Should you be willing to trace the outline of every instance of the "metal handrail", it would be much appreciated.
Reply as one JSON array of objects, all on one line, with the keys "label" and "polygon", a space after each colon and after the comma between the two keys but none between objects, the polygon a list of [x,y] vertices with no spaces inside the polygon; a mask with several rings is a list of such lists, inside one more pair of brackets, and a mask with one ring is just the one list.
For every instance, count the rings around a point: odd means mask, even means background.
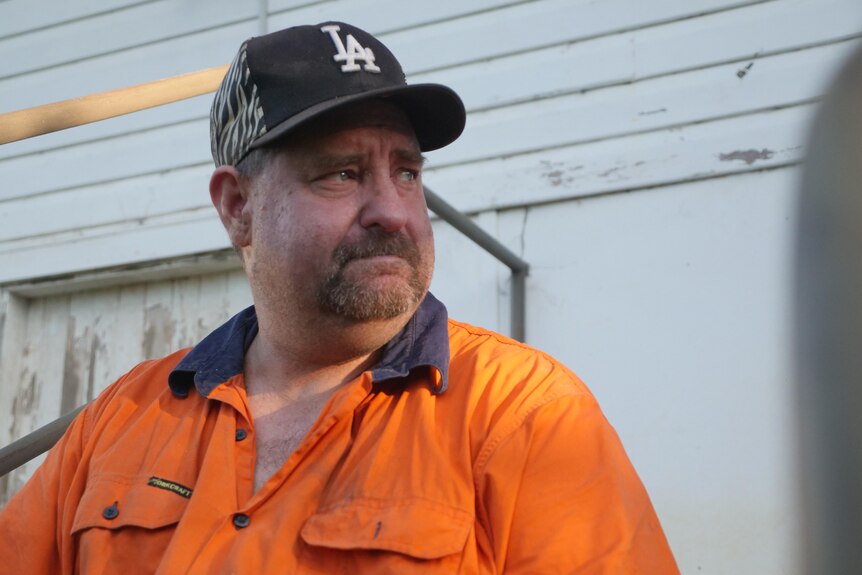
[{"label": "metal handrail", "polygon": [[[218,86],[227,68],[223,66],[152,82],[0,115],[0,144],[11,142],[126,114],[182,100],[214,91]],[[526,329],[526,280],[529,270],[529,264],[428,188],[424,187],[427,205],[430,210],[507,266],[512,273],[510,333],[515,340],[524,341]],[[85,406],[82,406],[0,449],[0,477],[23,465],[51,448],[66,430],[74,418]]]},{"label": "metal handrail", "polygon": [[427,206],[430,210],[496,258],[502,263],[509,267],[512,273],[512,283],[510,303],[511,307],[510,332],[512,337],[520,341],[525,341],[526,331],[526,280],[529,270],[529,264],[480,227],[468,217],[446,202],[425,185],[424,189]]},{"label": "metal handrail", "polygon": [[73,420],[86,406],[85,404],[6,446],[0,449],[0,477],[21,466],[50,449],[62,436]]}]

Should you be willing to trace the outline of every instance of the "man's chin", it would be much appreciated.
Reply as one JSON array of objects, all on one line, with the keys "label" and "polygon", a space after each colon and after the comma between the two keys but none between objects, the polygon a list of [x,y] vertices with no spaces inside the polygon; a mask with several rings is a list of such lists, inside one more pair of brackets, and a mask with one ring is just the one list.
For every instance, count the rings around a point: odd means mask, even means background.
[{"label": "man's chin", "polygon": [[413,312],[424,295],[425,289],[418,289],[415,284],[396,274],[385,274],[360,282],[342,282],[317,299],[324,310],[344,319],[361,322],[388,320]]}]

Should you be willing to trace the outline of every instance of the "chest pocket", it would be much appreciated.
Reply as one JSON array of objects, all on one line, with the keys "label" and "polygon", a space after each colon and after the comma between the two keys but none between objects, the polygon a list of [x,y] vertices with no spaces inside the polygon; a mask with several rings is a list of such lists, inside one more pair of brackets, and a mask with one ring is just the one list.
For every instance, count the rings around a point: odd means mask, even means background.
[{"label": "chest pocket", "polygon": [[79,572],[88,573],[112,572],[121,568],[124,575],[155,572],[174,533],[174,529],[185,511],[189,499],[180,493],[190,496],[190,490],[182,492],[182,486],[175,485],[174,490],[152,485],[149,477],[100,476],[91,478],[78,506],[72,528],[72,534],[78,543],[77,567]]},{"label": "chest pocket", "polygon": [[474,525],[473,513],[426,500],[386,501],[362,499],[337,504],[310,517],[302,527],[301,538],[308,547],[303,552],[300,571],[306,573],[456,573],[462,564],[464,550]]}]

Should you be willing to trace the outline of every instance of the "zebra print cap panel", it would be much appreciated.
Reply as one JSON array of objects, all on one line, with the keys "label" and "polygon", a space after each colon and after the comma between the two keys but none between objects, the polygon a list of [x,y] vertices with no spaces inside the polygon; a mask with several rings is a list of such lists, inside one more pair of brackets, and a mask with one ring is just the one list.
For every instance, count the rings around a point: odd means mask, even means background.
[{"label": "zebra print cap panel", "polygon": [[237,164],[248,152],[251,143],[267,132],[257,87],[253,80],[248,64],[247,53],[248,42],[244,42],[230,66],[221,84],[216,92],[211,109],[210,122],[211,152],[216,166]]}]

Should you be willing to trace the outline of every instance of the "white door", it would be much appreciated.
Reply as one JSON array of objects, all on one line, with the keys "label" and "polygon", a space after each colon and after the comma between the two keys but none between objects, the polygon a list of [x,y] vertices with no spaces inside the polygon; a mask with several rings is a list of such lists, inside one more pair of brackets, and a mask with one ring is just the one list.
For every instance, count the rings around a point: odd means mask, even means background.
[{"label": "white door", "polygon": [[[1,293],[3,304],[0,308],[0,431],[0,446],[4,446],[87,402],[140,361],[163,356],[177,349],[195,344],[213,329],[252,302],[243,270],[235,268],[230,270],[175,278],[145,281],[110,287],[81,290],[43,296],[21,295],[12,290]],[[0,479],[0,505],[22,486],[45,456],[41,456]]]}]

